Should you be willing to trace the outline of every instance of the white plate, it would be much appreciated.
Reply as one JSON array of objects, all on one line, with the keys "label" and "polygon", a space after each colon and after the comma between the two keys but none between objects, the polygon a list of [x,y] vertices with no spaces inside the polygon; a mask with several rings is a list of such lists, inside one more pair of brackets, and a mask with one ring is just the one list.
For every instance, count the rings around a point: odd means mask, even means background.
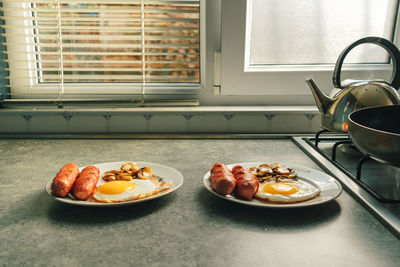
[{"label": "white plate", "polygon": [[[281,166],[289,167],[294,169],[298,172],[297,179],[307,182],[317,187],[321,190],[320,196],[310,200],[302,202],[289,204],[283,204],[263,202],[256,199],[248,200],[244,200],[231,195],[221,195],[215,192],[211,187],[211,177],[209,172],[203,177],[203,183],[208,190],[219,197],[227,200],[252,206],[275,208],[303,207],[321,204],[332,200],[338,197],[342,190],[341,184],[332,177],[323,172],[302,166],[290,164],[283,164],[282,162]],[[236,165],[240,165],[246,167],[256,167],[266,162],[252,162],[248,163],[239,163],[226,165],[230,170]]]},{"label": "white plate", "polygon": [[[158,176],[162,178],[166,182],[172,182],[172,186],[170,189],[163,191],[159,193],[146,198],[135,200],[123,202],[109,203],[105,203],[86,201],[78,200],[69,195],[63,198],[54,196],[51,192],[51,186],[53,179],[52,177],[46,185],[46,192],[52,197],[56,200],[62,202],[75,205],[86,206],[116,206],[134,204],[153,199],[166,195],[174,191],[180,187],[183,183],[184,178],[180,172],[173,168],[159,164],[154,163],[142,162],[135,162],[137,167],[141,168],[146,166],[151,167],[153,173]],[[96,164],[92,164],[100,169],[100,178],[97,184],[97,187],[105,182],[101,178],[105,171],[116,169],[120,169],[121,165],[125,162],[111,162]],[[84,167],[79,168],[80,172]]]}]

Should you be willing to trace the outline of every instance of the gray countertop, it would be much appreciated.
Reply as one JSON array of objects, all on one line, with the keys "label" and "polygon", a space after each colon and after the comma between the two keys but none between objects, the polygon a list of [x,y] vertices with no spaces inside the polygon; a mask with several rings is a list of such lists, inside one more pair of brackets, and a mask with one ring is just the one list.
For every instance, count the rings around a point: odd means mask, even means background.
[{"label": "gray countertop", "polygon": [[[32,265],[75,265],[124,266],[129,265],[146,266],[361,266],[398,266],[400,259],[400,241],[344,191],[336,200],[318,206],[292,209],[270,209],[251,207],[227,201],[208,192],[202,184],[202,178],[216,160],[227,164],[253,161],[286,162],[318,169],[320,168],[288,139],[216,140],[187,139],[179,140],[57,140],[4,140],[0,141],[0,176],[1,224],[0,263],[9,266]],[[102,162],[125,161],[124,160],[153,162],[168,165],[180,171],[185,176],[184,184],[175,192],[154,200],[124,207],[100,208],[72,206],[54,201],[44,190],[45,185],[65,163],[73,161],[80,166]]]}]

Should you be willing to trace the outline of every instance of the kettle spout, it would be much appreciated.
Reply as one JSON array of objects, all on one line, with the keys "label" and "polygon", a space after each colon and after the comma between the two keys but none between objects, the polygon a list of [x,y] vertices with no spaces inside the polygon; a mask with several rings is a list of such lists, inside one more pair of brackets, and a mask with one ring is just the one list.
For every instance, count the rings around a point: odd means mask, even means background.
[{"label": "kettle spout", "polygon": [[328,96],[327,96],[320,90],[312,79],[308,79],[310,80],[306,80],[306,82],[309,86],[311,90],[318,108],[321,113],[325,114],[328,108],[328,107],[332,101]]}]

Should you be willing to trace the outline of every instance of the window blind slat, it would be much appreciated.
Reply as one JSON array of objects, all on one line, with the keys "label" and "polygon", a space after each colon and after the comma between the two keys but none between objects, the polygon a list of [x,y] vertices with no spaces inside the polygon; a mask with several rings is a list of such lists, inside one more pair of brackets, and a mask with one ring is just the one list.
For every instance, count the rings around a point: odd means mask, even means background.
[{"label": "window blind slat", "polygon": [[[125,64],[140,63],[143,61],[139,60],[108,60],[104,61],[94,60],[63,60],[64,63],[69,64],[104,64]],[[198,64],[201,62],[197,61],[166,61],[168,60],[162,61],[158,61],[146,60],[146,62],[150,64],[153,63],[174,64]],[[42,60],[32,59],[34,60],[14,60],[14,62],[25,62],[38,63],[42,62]],[[51,63],[58,63],[59,65],[60,61],[58,60],[52,60],[46,59],[46,62]],[[8,62],[10,61],[6,59],[4,62]]]},{"label": "window blind slat", "polygon": [[[78,71],[85,72],[94,72],[92,71],[101,72],[133,72],[137,72],[142,70],[142,68],[112,68],[96,67],[95,69],[92,67],[81,68],[75,67],[70,67],[64,66],[63,69],[64,72]],[[189,71],[193,71],[193,69],[175,68],[176,69],[166,68],[159,69],[155,68],[146,68],[147,73],[148,72],[172,72]],[[41,68],[41,71],[55,72],[60,70],[59,68],[53,67],[44,67],[46,68]],[[28,68],[14,68],[17,70],[31,70]],[[9,68],[4,68],[5,70],[9,70]]]},{"label": "window blind slat", "polygon": [[[141,36],[137,35],[121,35],[117,34],[107,35],[85,35],[63,35],[62,38],[64,40],[97,40],[102,41],[107,40],[141,40]],[[199,36],[186,36],[166,35],[162,36],[156,35],[149,35],[144,39],[149,40],[153,40],[176,39],[182,39],[195,40],[199,40]],[[23,36],[29,37],[33,37],[45,39],[55,39],[54,34],[26,34]],[[8,37],[12,37],[15,35],[7,34],[2,35]]]},{"label": "window blind slat", "polygon": [[[92,17],[75,17],[71,16],[65,17],[58,19],[51,16],[39,16],[32,18],[33,17],[17,16],[8,16],[9,19],[17,19],[23,21],[35,21],[39,20],[42,22],[53,22],[55,23],[60,20],[64,23],[67,22],[84,22],[88,21],[97,22],[107,22],[111,21],[116,22],[140,22],[143,21],[139,18],[124,17],[120,16],[116,17],[106,17],[102,18]],[[176,21],[197,22],[198,20],[197,18],[193,19],[194,18],[165,18],[149,17],[144,19],[145,22],[172,22]]]},{"label": "window blind slat", "polygon": [[[60,11],[63,13],[87,13],[89,10],[91,14],[92,13],[111,13],[115,12],[122,13],[128,13],[126,8],[111,8],[106,6],[102,8],[90,8],[90,10],[88,8],[64,8]],[[164,13],[168,14],[179,13],[184,13],[188,14],[193,13],[198,13],[198,11],[193,9],[165,9],[155,8],[153,9],[146,9],[146,13]],[[33,8],[27,7],[23,10],[34,12],[39,12],[39,14],[46,13],[53,13],[55,12],[53,8]],[[134,13],[141,14],[140,6],[134,7],[136,6],[129,5],[129,13]],[[0,11],[19,11],[21,8],[7,7],[0,7]]]},{"label": "window blind slat", "polygon": [[[65,4],[72,4],[76,3],[79,4],[83,3],[94,4],[100,4],[98,3],[105,4],[105,3],[112,4],[138,4],[142,1],[138,0],[84,0],[86,1],[80,0],[58,0],[58,2]],[[151,4],[164,4],[179,5],[188,6],[193,5],[197,6],[199,2],[199,0],[146,0],[146,3]],[[54,4],[55,0],[2,0],[2,2],[9,3],[29,3],[50,4]]]},{"label": "window blind slat", "polygon": [[[65,55],[76,56],[117,56],[121,57],[128,56],[140,56],[143,54],[140,52],[129,52],[129,54],[122,52],[91,52],[93,51],[87,52],[74,51],[72,52],[65,52],[64,50],[63,54]],[[27,52],[26,51],[13,48],[9,48],[9,50],[7,51],[2,51],[1,53],[9,55],[13,55],[20,54],[24,51],[28,55],[36,55],[55,56],[59,54],[58,52],[45,51],[41,52],[35,51],[31,51]],[[182,56],[182,53],[174,52],[148,52],[147,51],[146,56],[156,56],[160,57],[177,56]],[[191,56],[198,56],[201,54],[197,53],[187,53],[184,55]]]},{"label": "window blind slat", "polygon": [[[85,30],[83,31],[91,30],[100,30],[105,32],[108,31],[112,31],[114,32],[118,30],[120,32],[141,32],[141,27],[134,27],[124,28],[120,26],[110,26],[106,25],[102,26],[87,25],[87,26],[62,26],[63,31],[76,30]],[[173,30],[178,31],[189,30],[194,32],[194,33],[199,31],[198,26],[188,27],[162,27],[147,25],[145,30],[146,32],[173,31]],[[22,26],[27,29],[44,30],[55,30],[58,28],[55,26],[23,25],[1,25],[0,24],[0,28],[11,29],[21,29]]]},{"label": "window blind slat", "polygon": [[[69,75],[67,74],[63,76],[66,81],[71,80],[71,81],[84,80],[91,80],[98,81],[103,79],[112,80],[132,80],[136,79],[137,81],[141,81],[142,79],[142,75],[87,75]],[[167,75],[163,75],[161,76],[151,77],[147,77],[147,80],[158,80],[173,81],[177,78],[175,76]],[[49,75],[45,78],[51,80],[55,80],[57,81],[59,79],[59,75]],[[197,78],[193,77],[183,77],[180,79],[185,80],[194,80]],[[22,76],[14,76],[14,78],[23,79],[30,79],[30,77]],[[10,76],[6,76],[6,78],[10,78]]]},{"label": "window blind slat", "polygon": [[[130,48],[141,48],[141,44],[131,44],[111,43],[64,43],[61,45],[65,48],[90,48],[98,48],[104,48],[105,44],[108,48],[119,48],[123,49]],[[198,47],[198,44],[149,44],[145,46],[148,48],[162,48],[193,47]],[[58,48],[60,44],[54,43],[41,43],[37,46],[39,47],[46,48]],[[18,45],[18,43],[14,43],[8,42],[6,43],[0,43],[0,44],[7,45],[5,44],[12,45]]]}]

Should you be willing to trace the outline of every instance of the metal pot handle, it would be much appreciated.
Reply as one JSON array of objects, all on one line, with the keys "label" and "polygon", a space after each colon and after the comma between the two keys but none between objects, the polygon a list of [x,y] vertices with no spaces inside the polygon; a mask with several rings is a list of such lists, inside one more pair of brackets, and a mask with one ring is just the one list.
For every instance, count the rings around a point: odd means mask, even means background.
[{"label": "metal pot handle", "polygon": [[341,85],[340,77],[342,65],[346,56],[350,51],[350,50],[359,45],[365,43],[369,43],[378,45],[385,49],[389,54],[392,60],[393,64],[393,68],[391,80],[390,85],[397,90],[400,86],[400,70],[399,66],[400,62],[400,52],[398,48],[391,42],[383,38],[379,37],[366,37],[361,39],[360,39],[346,47],[342,53],[340,54],[338,59],[336,63],[333,75],[333,83],[335,88],[339,88],[344,89]]}]

